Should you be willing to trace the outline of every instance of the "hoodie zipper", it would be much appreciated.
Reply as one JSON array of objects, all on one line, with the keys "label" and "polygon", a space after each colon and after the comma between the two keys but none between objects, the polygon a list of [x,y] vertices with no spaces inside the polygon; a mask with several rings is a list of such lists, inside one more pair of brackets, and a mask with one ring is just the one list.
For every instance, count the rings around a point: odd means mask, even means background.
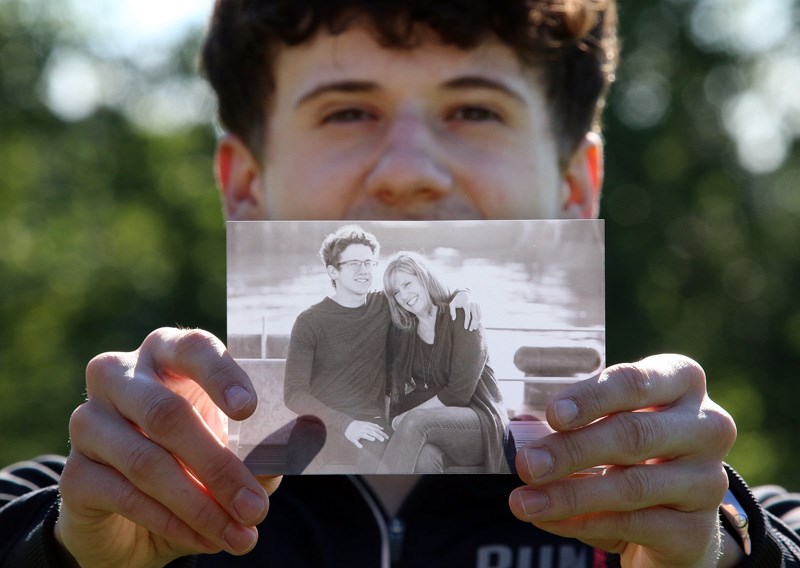
[{"label": "hoodie zipper", "polygon": [[405,536],[405,524],[400,518],[396,517],[389,522],[389,538],[390,558],[392,566],[398,565],[402,556],[404,536]]},{"label": "hoodie zipper", "polygon": [[[378,526],[381,538],[381,568],[390,568],[398,561],[402,546],[402,538],[404,530],[404,524],[398,519],[393,519],[390,523],[388,516],[380,503],[364,481],[357,476],[353,475],[348,475],[352,482],[366,502]],[[399,546],[396,534],[399,526],[400,530]]]}]

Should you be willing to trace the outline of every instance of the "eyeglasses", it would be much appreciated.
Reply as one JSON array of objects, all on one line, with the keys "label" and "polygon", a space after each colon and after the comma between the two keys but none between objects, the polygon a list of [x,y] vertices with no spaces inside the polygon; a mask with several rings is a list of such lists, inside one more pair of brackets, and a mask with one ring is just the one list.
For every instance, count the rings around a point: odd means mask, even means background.
[{"label": "eyeglasses", "polygon": [[351,270],[355,271],[362,267],[366,269],[371,271],[377,266],[378,262],[373,260],[349,260],[347,261],[340,262],[335,266],[339,267],[346,266]]}]

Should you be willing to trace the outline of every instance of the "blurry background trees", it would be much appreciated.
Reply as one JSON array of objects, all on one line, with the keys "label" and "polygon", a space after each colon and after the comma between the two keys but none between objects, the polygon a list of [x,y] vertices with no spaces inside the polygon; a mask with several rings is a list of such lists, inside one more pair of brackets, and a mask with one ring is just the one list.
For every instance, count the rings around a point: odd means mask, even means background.
[{"label": "blurry background trees", "polygon": [[[605,117],[607,148],[606,181],[602,215],[607,220],[608,358],[610,364],[665,350],[683,353],[699,360],[707,371],[711,395],[735,416],[740,437],[729,459],[751,482],[779,482],[799,490],[794,468],[800,445],[795,376],[800,364],[800,223],[800,38],[797,0],[621,0],[623,60]],[[55,0],[0,0],[0,465],[45,452],[68,452],[67,423],[71,410],[83,399],[85,362],[104,350],[134,350],[149,331],[161,325],[199,326],[225,337],[225,231],[212,177],[213,105],[194,68],[200,32],[134,56],[98,48],[96,29]]]},{"label": "blurry background trees", "polygon": [[146,64],[97,54],[91,43],[64,15],[67,3],[29,0],[0,2],[0,310],[0,463],[41,453],[67,451],[67,423],[71,410],[82,400],[85,365],[93,355],[106,350],[133,350],[150,330],[163,325],[201,326],[225,337],[225,234],[213,181],[211,159],[215,136],[208,123],[213,108],[194,68],[199,39],[191,36],[173,51],[146,55]]}]

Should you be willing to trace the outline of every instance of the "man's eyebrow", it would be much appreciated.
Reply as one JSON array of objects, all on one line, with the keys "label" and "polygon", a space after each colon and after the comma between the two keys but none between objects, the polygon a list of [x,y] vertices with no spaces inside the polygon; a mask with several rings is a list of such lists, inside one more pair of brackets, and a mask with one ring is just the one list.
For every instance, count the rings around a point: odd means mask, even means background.
[{"label": "man's eyebrow", "polygon": [[444,83],[442,87],[446,90],[477,89],[487,89],[500,92],[516,100],[520,103],[527,106],[527,102],[521,94],[511,87],[499,81],[481,76],[473,76],[469,75],[455,78]]},{"label": "man's eyebrow", "polygon": [[320,96],[331,93],[364,93],[377,91],[379,87],[377,83],[370,81],[346,80],[334,81],[320,84],[302,95],[296,102],[295,107],[296,108]]}]

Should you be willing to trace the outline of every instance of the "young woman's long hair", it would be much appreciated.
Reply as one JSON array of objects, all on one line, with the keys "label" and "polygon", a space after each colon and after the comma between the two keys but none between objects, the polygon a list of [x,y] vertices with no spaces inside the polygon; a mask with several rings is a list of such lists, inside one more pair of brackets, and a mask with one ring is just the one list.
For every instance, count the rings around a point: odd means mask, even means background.
[{"label": "young woman's long hair", "polygon": [[432,272],[426,259],[420,254],[410,251],[400,251],[390,257],[384,273],[384,292],[388,300],[391,315],[394,325],[400,329],[408,331],[416,327],[417,319],[415,315],[401,307],[395,297],[395,291],[393,285],[393,279],[396,272],[401,271],[418,277],[422,285],[428,293],[433,304],[438,307],[446,307],[450,300],[451,293]]}]

